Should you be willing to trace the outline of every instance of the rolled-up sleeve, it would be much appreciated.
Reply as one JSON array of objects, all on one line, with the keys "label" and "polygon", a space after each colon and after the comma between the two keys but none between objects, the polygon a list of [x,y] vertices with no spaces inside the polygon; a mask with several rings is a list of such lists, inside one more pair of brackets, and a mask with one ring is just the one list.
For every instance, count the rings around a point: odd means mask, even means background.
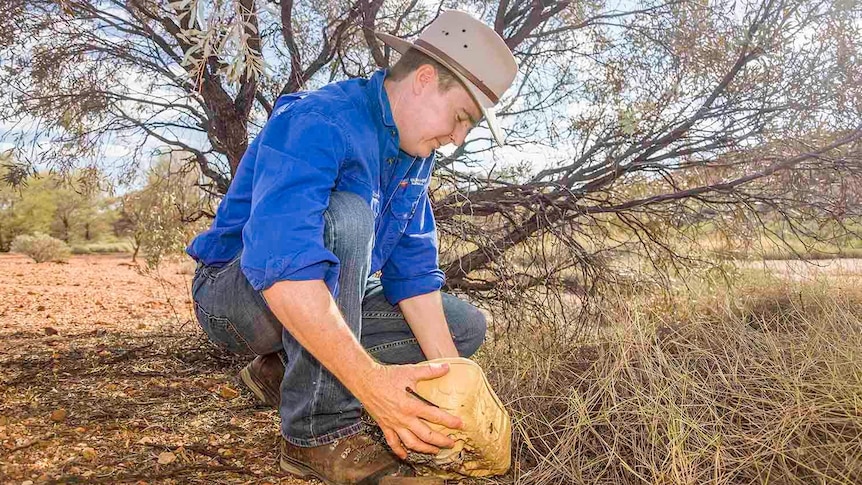
[{"label": "rolled-up sleeve", "polygon": [[444,273],[439,269],[437,233],[431,203],[426,189],[420,198],[416,210],[405,231],[382,270],[381,280],[384,295],[390,304],[395,305],[402,300],[415,296],[439,290],[445,282]]},{"label": "rolled-up sleeve", "polygon": [[240,267],[255,290],[265,290],[276,282],[284,280],[324,280],[333,296],[337,294],[339,259],[323,245],[324,215],[342,162],[348,154],[350,146],[346,136],[329,118],[321,114],[307,112],[270,120],[260,137],[253,177],[250,216],[242,231],[243,249]]}]

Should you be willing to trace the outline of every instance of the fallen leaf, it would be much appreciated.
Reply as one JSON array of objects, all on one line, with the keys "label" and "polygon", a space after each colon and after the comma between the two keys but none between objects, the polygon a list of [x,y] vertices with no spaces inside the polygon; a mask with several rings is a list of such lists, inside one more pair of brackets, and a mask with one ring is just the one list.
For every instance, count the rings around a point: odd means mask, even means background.
[{"label": "fallen leaf", "polygon": [[239,393],[238,391],[226,385],[221,385],[218,392],[221,397],[229,400],[238,397]]},{"label": "fallen leaf", "polygon": [[53,410],[50,416],[51,420],[58,423],[64,421],[68,415],[68,411],[63,408]]},{"label": "fallen leaf", "polygon": [[97,456],[97,452],[94,449],[89,447],[86,447],[82,449],[81,453],[83,458],[89,461],[93,461]]},{"label": "fallen leaf", "polygon": [[176,460],[176,455],[171,452],[167,451],[159,454],[158,459],[158,463],[162,465],[170,464]]}]

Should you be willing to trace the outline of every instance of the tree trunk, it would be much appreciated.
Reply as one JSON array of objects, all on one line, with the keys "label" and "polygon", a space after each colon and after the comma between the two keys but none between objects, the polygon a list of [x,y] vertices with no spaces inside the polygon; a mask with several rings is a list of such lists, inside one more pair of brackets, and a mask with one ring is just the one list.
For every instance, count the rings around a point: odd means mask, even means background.
[{"label": "tree trunk", "polygon": [[136,262],[136,260],[140,247],[140,238],[136,237],[134,239],[134,251],[132,257],[132,263]]}]

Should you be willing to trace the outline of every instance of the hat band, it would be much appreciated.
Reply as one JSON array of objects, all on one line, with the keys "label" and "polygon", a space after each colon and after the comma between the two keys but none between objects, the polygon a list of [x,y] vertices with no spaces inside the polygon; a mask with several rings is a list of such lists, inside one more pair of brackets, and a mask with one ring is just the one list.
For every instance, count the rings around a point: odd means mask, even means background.
[{"label": "hat band", "polygon": [[498,104],[499,98],[496,94],[474,75],[468,71],[459,63],[444,52],[427,42],[421,39],[417,39],[414,44],[429,51],[438,57],[448,65],[446,66],[456,71],[468,80],[487,96],[494,104]]}]

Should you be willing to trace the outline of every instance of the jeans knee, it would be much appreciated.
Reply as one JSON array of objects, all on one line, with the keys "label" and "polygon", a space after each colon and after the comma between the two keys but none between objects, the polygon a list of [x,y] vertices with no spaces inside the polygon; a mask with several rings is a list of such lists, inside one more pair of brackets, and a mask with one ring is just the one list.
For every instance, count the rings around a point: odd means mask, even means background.
[{"label": "jeans knee", "polygon": [[466,312],[463,335],[460,344],[456,339],[456,346],[459,353],[462,357],[470,357],[475,353],[484,342],[486,336],[487,326],[486,316],[478,309],[469,304],[469,311]]},{"label": "jeans knee", "polygon": [[370,247],[373,241],[374,225],[374,216],[372,210],[362,197],[354,193],[342,191],[337,191],[331,193],[329,206],[325,212],[325,240],[328,248],[337,254],[335,249],[346,248],[354,249]]}]

